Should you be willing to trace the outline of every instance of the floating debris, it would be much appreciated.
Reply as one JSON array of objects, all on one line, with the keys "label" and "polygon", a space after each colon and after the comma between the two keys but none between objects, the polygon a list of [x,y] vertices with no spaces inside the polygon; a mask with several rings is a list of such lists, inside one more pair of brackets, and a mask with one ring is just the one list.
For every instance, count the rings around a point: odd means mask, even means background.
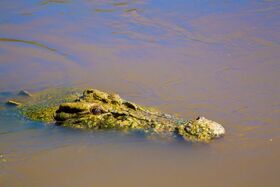
[{"label": "floating debris", "polygon": [[3,162],[7,162],[7,160],[2,153],[1,155],[0,153],[0,163]]}]

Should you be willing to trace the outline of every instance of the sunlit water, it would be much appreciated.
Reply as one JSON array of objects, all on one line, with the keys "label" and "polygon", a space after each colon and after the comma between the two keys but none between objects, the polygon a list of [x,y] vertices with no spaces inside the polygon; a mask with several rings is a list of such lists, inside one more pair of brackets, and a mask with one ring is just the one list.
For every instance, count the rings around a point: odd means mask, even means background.
[{"label": "sunlit water", "polygon": [[[0,0],[0,106],[0,186],[163,186],[245,186],[280,186],[280,156],[280,82],[280,2],[275,0],[257,1],[209,1],[163,0],[143,1],[139,0],[123,1],[88,0],[20,0],[14,1]],[[225,126],[227,133],[224,138],[214,141],[210,145],[163,140],[151,140],[138,133],[124,133],[112,131],[79,131],[26,120],[12,108],[4,109],[3,102],[12,94],[21,89],[36,91],[51,87],[92,87],[106,91],[119,93],[122,97],[144,105],[153,106],[165,112],[174,114],[187,119],[202,115],[219,122]]]}]

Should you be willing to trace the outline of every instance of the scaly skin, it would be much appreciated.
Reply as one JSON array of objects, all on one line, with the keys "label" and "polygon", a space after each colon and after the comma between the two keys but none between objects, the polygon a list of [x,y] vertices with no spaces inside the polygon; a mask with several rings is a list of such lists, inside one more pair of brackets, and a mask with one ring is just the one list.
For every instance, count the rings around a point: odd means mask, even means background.
[{"label": "scaly skin", "polygon": [[67,91],[55,92],[55,94],[50,94],[51,92],[32,94],[31,100],[18,106],[24,116],[30,119],[48,122],[54,122],[58,125],[66,126],[75,128],[90,129],[118,129],[122,130],[137,129],[153,134],[171,136],[180,136],[187,140],[200,141],[208,142],[210,140],[222,136],[225,132],[224,128],[219,124],[203,117],[200,117],[194,120],[185,120],[147,108],[125,100],[116,94],[110,94],[94,89],[86,89],[82,95],[76,94],[75,91]]}]

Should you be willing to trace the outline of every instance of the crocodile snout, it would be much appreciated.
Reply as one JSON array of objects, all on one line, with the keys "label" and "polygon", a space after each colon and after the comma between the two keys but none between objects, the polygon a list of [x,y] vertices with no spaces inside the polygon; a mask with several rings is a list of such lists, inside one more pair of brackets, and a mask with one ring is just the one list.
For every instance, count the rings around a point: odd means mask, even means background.
[{"label": "crocodile snout", "polygon": [[223,136],[225,134],[225,130],[223,126],[220,124],[216,122],[205,118],[206,117],[200,116],[194,121],[197,123],[203,126],[207,126],[212,134],[212,137],[217,138]]}]

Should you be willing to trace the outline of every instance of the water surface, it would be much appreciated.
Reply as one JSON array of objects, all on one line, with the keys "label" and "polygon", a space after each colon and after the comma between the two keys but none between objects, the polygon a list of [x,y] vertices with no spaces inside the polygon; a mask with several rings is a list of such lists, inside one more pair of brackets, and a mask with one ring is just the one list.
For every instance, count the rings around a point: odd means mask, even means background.
[{"label": "water surface", "polygon": [[140,134],[126,134],[112,131],[88,132],[68,129],[26,120],[11,108],[7,109],[0,108],[0,151],[6,162],[0,162],[0,186],[168,186],[279,186],[280,130],[279,126],[280,118],[280,62],[280,2],[276,0],[252,1],[224,1],[142,0],[120,1],[86,0],[20,0],[16,1],[0,0],[0,104],[11,95],[21,89],[32,91],[55,87],[93,87],[105,91],[118,93],[125,98],[141,104],[155,107],[165,112],[189,119],[201,115],[219,122],[225,126],[227,133],[225,137],[206,145],[163,140],[148,140]]}]

